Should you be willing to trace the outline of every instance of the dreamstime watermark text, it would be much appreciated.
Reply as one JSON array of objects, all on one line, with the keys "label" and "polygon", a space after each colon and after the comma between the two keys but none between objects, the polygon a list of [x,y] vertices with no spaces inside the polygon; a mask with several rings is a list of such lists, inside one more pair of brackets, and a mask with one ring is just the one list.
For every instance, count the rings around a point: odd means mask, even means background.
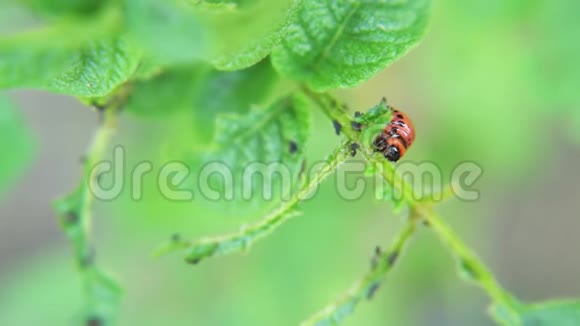
[{"label": "dreamstime watermark text", "polygon": [[[156,166],[150,161],[142,161],[128,166],[124,147],[118,146],[113,149],[112,159],[98,162],[92,167],[89,182],[89,190],[96,199],[104,201],[113,201],[128,191],[132,201],[141,201],[144,197],[144,193],[156,192],[168,201],[182,202],[193,201],[200,198],[207,201],[228,201],[243,200],[248,201],[258,198],[268,201],[273,200],[289,201],[297,189],[297,184],[305,184],[315,179],[326,165],[325,161],[314,162],[298,171],[297,164],[285,164],[281,162],[252,162],[243,166],[227,164],[221,161],[210,161],[195,167],[181,161],[170,161]],[[416,199],[439,201],[450,195],[464,201],[476,201],[481,197],[476,185],[483,173],[482,167],[474,161],[459,162],[451,171],[443,171],[436,163],[428,161],[420,162],[401,161],[396,164],[395,169],[397,177],[393,186],[386,183],[380,171],[370,171],[364,161],[357,160],[346,161],[329,177],[337,194],[345,200],[358,200],[372,190],[376,199],[384,199],[387,195],[396,200],[401,200],[403,195],[391,189],[401,189],[404,181],[410,184]],[[302,195],[301,200],[312,199],[318,191],[319,185],[315,184],[309,192]]]}]

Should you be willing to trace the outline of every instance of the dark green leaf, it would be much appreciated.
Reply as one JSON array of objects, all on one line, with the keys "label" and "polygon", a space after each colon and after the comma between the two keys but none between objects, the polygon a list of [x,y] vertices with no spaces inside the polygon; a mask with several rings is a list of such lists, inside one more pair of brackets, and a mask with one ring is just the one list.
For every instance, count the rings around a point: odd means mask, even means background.
[{"label": "dark green leaf", "polygon": [[24,0],[23,2],[29,7],[38,12],[50,15],[60,15],[64,14],[83,15],[89,15],[97,12],[106,4],[107,0],[60,0],[56,1],[44,0]]},{"label": "dark green leaf", "polygon": [[225,72],[213,71],[205,75],[204,79],[201,83],[194,102],[196,125],[199,127],[204,126],[203,132],[198,135],[206,139],[213,136],[215,120],[218,114],[229,113],[247,113],[252,106],[263,104],[266,99],[270,97],[276,79],[276,75],[268,59],[263,61],[249,68],[242,70],[230,72]]},{"label": "dark green leaf", "polygon": [[165,115],[180,110],[191,108],[201,77],[208,68],[201,66],[196,67],[181,67],[167,70],[149,80],[135,81],[132,86],[132,91],[124,110],[143,116],[154,116]]},{"label": "dark green leaf", "polygon": [[290,78],[307,83],[312,88],[322,90],[340,87],[352,87],[368,79],[408,51],[423,35],[427,21],[429,0],[382,1],[378,0],[314,0],[305,2],[299,9],[296,20],[288,29],[287,35],[279,46],[273,51],[273,62],[276,69],[282,74]]},{"label": "dark green leaf", "polygon": [[252,104],[261,104],[270,93],[275,79],[275,74],[268,60],[264,61],[247,69],[231,72],[221,72],[204,65],[171,68],[148,80],[136,81],[132,87],[133,91],[127,103],[126,110],[144,116],[154,116],[163,115],[180,110],[191,110],[197,126],[203,131],[203,137],[207,139],[212,137],[215,118],[217,114],[230,112],[243,113],[247,112]]},{"label": "dark green leaf", "polygon": [[309,104],[304,97],[297,95],[281,99],[264,109],[254,108],[245,115],[232,114],[219,116],[216,124],[215,139],[210,148],[193,153],[191,166],[204,167],[210,163],[216,163],[231,173],[233,183],[229,186],[223,177],[208,178],[208,187],[212,190],[224,195],[221,199],[208,201],[208,206],[227,206],[234,209],[242,216],[242,211],[253,211],[257,208],[264,210],[275,205],[289,196],[299,183],[299,176],[304,158],[304,148],[310,133],[310,115]]},{"label": "dark green leaf", "polygon": [[22,173],[27,166],[32,155],[32,142],[21,118],[13,105],[7,98],[0,94],[0,151],[2,158],[0,161],[0,194]]}]

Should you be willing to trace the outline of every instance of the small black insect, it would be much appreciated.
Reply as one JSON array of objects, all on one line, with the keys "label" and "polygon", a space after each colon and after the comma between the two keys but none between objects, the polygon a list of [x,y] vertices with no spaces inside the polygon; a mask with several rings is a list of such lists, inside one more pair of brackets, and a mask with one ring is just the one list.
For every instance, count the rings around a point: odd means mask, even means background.
[{"label": "small black insect", "polygon": [[357,152],[357,149],[361,148],[359,147],[361,146],[357,143],[352,143],[350,147],[351,151],[351,157],[352,157],[356,156]]},{"label": "small black insect", "polygon": [[367,299],[370,300],[372,299],[379,288],[380,287],[380,283],[378,282],[374,283],[373,283],[369,288],[366,295]]},{"label": "small black insect", "polygon": [[356,121],[354,121],[362,116],[362,114],[360,111],[356,111],[354,114],[354,116],[355,120],[351,121],[351,124],[352,128],[356,131],[361,131],[362,127],[362,124]]},{"label": "small black insect", "polygon": [[379,260],[382,253],[382,250],[380,246],[376,246],[373,257],[371,259],[371,268],[374,269],[378,266]]},{"label": "small black insect", "polygon": [[294,141],[290,141],[289,144],[289,152],[292,154],[296,153],[298,149],[298,146],[296,142]]},{"label": "small black insect", "polygon": [[100,318],[98,317],[89,317],[86,322],[86,325],[89,326],[101,326],[104,324]]},{"label": "small black insect", "polygon": [[342,126],[337,120],[333,120],[332,122],[335,130],[336,135],[340,135],[341,129],[342,131]]},{"label": "small black insect", "polygon": [[95,108],[95,110],[100,111],[98,112],[102,112],[106,109],[106,105],[103,105],[96,102],[92,102],[91,105],[91,106]]},{"label": "small black insect", "polygon": [[69,225],[73,225],[79,222],[79,215],[75,212],[71,212],[73,211],[69,212],[68,212],[62,216],[62,221],[63,219],[64,224]]},{"label": "small black insect", "polygon": [[393,251],[388,257],[387,261],[389,265],[389,266],[393,266],[396,261],[398,257],[399,253],[398,251]]}]

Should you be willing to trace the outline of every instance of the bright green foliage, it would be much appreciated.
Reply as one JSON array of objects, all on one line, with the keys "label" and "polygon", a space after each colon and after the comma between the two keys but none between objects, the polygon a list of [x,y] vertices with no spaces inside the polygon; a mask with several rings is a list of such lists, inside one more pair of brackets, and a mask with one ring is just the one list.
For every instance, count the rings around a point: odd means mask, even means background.
[{"label": "bright green foliage", "polygon": [[136,67],[139,59],[139,52],[120,38],[111,38],[107,37],[114,27],[116,18],[114,12],[106,12],[97,17],[88,19],[81,24],[75,24],[68,22],[16,35],[0,40],[0,88],[9,88],[32,87],[46,89],[81,97],[93,97],[107,95],[121,83],[129,79]]},{"label": "bright green foliage", "polygon": [[155,116],[164,115],[180,109],[191,109],[204,128],[211,131],[214,123],[216,114],[232,112],[243,113],[247,112],[252,105],[261,104],[270,93],[276,78],[268,60],[264,61],[247,69],[230,72],[217,71],[206,65],[179,66],[156,73],[154,67],[148,72],[149,67],[142,70],[144,76],[154,75],[147,79],[134,81],[131,86],[132,90],[124,109],[142,116]]},{"label": "bright green foliage", "polygon": [[24,0],[22,1],[35,10],[48,15],[59,15],[63,14],[80,15],[88,15],[93,14],[103,7],[108,1],[106,0],[60,0],[56,1],[34,0]]},{"label": "bright green foliage", "polygon": [[286,29],[295,15],[296,8],[301,4],[302,0],[262,1],[247,10],[241,10],[237,12],[216,14],[210,17],[210,23],[214,30],[213,39],[221,39],[215,46],[215,59],[212,55],[210,61],[220,70],[234,70],[244,68],[254,64],[269,54],[286,33]]},{"label": "bright green foliage", "polygon": [[221,70],[234,70],[248,67],[258,62],[268,55],[281,38],[294,10],[293,1],[260,1],[250,7],[230,5],[199,3],[190,4],[172,1],[148,0],[144,1],[128,0],[125,18],[127,26],[137,42],[141,44],[149,55],[162,64],[180,63],[203,60],[209,61]]},{"label": "bright green foliage", "polygon": [[57,92],[69,94],[81,97],[101,97],[107,95],[121,84],[129,79],[134,72],[140,59],[140,52],[122,38],[117,38],[110,40],[92,42],[75,54],[75,58],[73,62],[69,63],[65,70],[48,83],[47,87]]},{"label": "bright green foliage", "polygon": [[289,27],[287,36],[273,54],[274,67],[282,74],[293,79],[305,82],[311,87],[318,90],[325,90],[340,87],[352,87],[368,79],[408,51],[421,37],[425,29],[429,4],[428,0],[389,1],[367,0],[315,0],[306,2],[300,8],[295,22]]},{"label": "bright green foliage", "polygon": [[[204,0],[126,0],[122,1],[68,0],[61,1],[29,0],[22,2],[45,20],[46,26],[0,39],[0,88],[32,87],[70,95],[104,106],[103,120],[89,149],[82,179],[77,189],[56,204],[63,228],[70,240],[85,292],[84,325],[114,324],[121,299],[121,290],[95,263],[91,230],[94,198],[87,185],[97,179],[91,172],[92,165],[106,157],[120,111],[155,120],[147,135],[163,123],[172,124],[157,135],[176,134],[174,138],[143,141],[156,156],[184,161],[193,172],[199,172],[211,162],[222,175],[210,176],[205,194],[212,193],[218,198],[195,198],[192,211],[201,215],[205,205],[229,209],[233,217],[243,218],[258,210],[265,211],[263,218],[226,235],[191,241],[176,236],[160,251],[184,250],[189,263],[196,263],[205,258],[245,251],[302,211],[296,206],[351,156],[354,144],[359,145],[357,155],[369,163],[368,174],[382,178],[388,185],[383,197],[394,202],[396,212],[408,207],[408,219],[388,251],[376,253],[370,271],[347,293],[303,325],[336,325],[353,312],[360,302],[371,299],[420,221],[426,223],[459,262],[459,274],[480,287],[491,298],[495,320],[506,325],[575,325],[580,323],[580,308],[578,302],[551,302],[535,305],[522,304],[503,288],[479,258],[434,211],[433,203],[414,198],[415,189],[381,156],[373,151],[370,142],[392,116],[384,100],[359,118],[353,118],[341,102],[323,91],[360,85],[415,46],[426,29],[430,0]],[[0,189],[18,173],[29,154],[30,143],[9,103],[0,98],[0,150],[6,154],[0,163]],[[346,137],[310,179],[305,175],[305,148],[311,132],[311,104],[304,95],[317,104],[330,121],[342,126],[340,135]],[[439,137],[452,137],[439,142],[454,152],[462,142],[482,154],[487,150],[498,156],[525,157],[512,154],[518,143],[512,135],[495,132],[496,144],[485,149],[473,145],[485,132],[475,128],[470,133],[465,131],[460,142],[452,132],[438,133]],[[570,59],[559,62],[565,87],[539,87],[548,93],[556,93],[562,103],[575,103],[577,74],[565,65],[577,54],[577,44],[557,39],[550,51],[568,54]],[[469,110],[458,104],[459,112],[477,121],[482,128],[504,122],[504,131],[518,134],[528,124],[514,125],[515,110],[502,115],[502,119],[486,110]],[[506,76],[519,75],[512,64],[521,58],[503,55],[506,46],[514,45],[510,38],[497,44],[496,34],[486,41],[494,46],[477,53],[475,59],[492,57]],[[449,78],[453,83],[473,76],[469,68],[488,69],[471,61],[461,66],[462,51],[472,50],[470,43],[453,44],[440,41],[436,44],[456,52],[442,54],[462,78]],[[497,113],[504,109],[499,106],[517,98],[505,92],[512,79],[495,79],[498,70],[488,70],[484,84],[494,81]],[[483,8],[502,6],[500,0],[489,5],[481,0],[481,13],[468,3],[460,16],[473,21],[471,15],[490,17]],[[459,87],[447,95],[469,103],[479,88]],[[568,40],[567,24],[555,25],[543,32]],[[546,7],[558,12],[576,13],[568,7]],[[188,189],[202,185],[185,178]],[[159,208],[158,203],[147,197],[147,204]],[[363,131],[351,127],[353,121],[362,125]],[[544,67],[542,59],[528,65]],[[528,4],[526,11],[532,12],[537,7]],[[300,86],[304,94],[294,92]],[[279,82],[279,75],[289,79]],[[231,172],[231,179],[221,178]],[[283,84],[284,90],[274,88]]]},{"label": "bright green foliage", "polygon": [[22,120],[13,104],[2,94],[0,94],[0,153],[2,153],[0,161],[0,195],[4,192],[7,186],[17,178],[21,174],[28,164],[31,157],[32,147],[32,143]]},{"label": "bright green foliage", "polygon": [[124,109],[128,112],[134,113],[141,116],[158,116],[167,115],[178,110],[191,108],[196,91],[196,85],[200,79],[199,75],[203,73],[195,69],[200,67],[179,67],[171,70],[166,70],[149,80],[140,80],[135,82],[131,85],[132,91],[125,105]]},{"label": "bright green foliage", "polygon": [[272,96],[272,88],[276,85],[277,77],[268,59],[263,61],[247,69],[229,72],[223,72],[211,70],[205,74],[199,82],[193,105],[195,109],[194,115],[197,134],[204,140],[210,140],[214,134],[216,117],[221,114],[234,113],[244,114],[250,111],[252,107],[256,106],[265,105]]},{"label": "bright green foliage", "polygon": [[216,116],[223,114],[232,113],[244,114],[250,111],[251,107],[266,104],[267,99],[271,97],[271,92],[276,80],[276,75],[267,59],[258,64],[243,70],[228,72],[218,71],[207,65],[180,66],[162,71],[147,80],[138,80],[132,83],[130,94],[123,110],[145,117],[161,117],[180,112],[189,114],[188,118],[191,123],[186,127],[197,136],[197,143],[208,144],[213,140]]},{"label": "bright green foliage", "polygon": [[276,75],[271,66],[269,60],[265,60],[247,69],[230,72],[211,71],[204,76],[204,80],[201,84],[199,94],[196,98],[194,106],[202,112],[238,112],[243,113],[248,111],[252,105],[261,104],[265,98],[269,96],[276,81]]},{"label": "bright green foliage", "polygon": [[[254,108],[245,115],[232,114],[218,116],[216,123],[215,136],[210,148],[194,154],[194,166],[201,166],[209,162],[217,162],[232,173],[231,183],[221,178],[210,178],[208,182],[211,189],[225,196],[218,200],[212,200],[212,205],[234,205],[238,211],[258,205],[270,205],[289,197],[297,185],[304,158],[304,147],[310,134],[310,114],[309,105],[303,97],[297,95],[280,99],[265,109]],[[246,178],[251,178],[250,183]],[[231,198],[235,199],[232,203]]]},{"label": "bright green foliage", "polygon": [[63,48],[53,48],[54,44],[54,39],[62,38],[60,30],[55,32],[51,31],[32,34],[27,35],[26,37],[0,40],[0,87],[4,88],[25,87],[41,87],[47,83],[59,73],[71,65],[74,59],[73,52],[69,51],[64,47],[68,44],[63,44]]},{"label": "bright green foliage", "polygon": [[182,2],[153,0],[127,0],[124,16],[126,27],[135,40],[144,50],[147,55],[162,64],[175,63],[181,63],[199,60],[207,53],[209,45],[209,36],[200,19],[193,11],[191,7]]}]

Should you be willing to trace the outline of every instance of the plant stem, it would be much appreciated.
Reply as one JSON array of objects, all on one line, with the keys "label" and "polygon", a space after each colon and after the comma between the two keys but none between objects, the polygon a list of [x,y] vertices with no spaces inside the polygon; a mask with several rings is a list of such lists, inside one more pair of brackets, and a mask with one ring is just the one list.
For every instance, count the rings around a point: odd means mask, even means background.
[{"label": "plant stem", "polygon": [[91,182],[97,182],[98,171],[92,171],[95,164],[102,159],[108,147],[116,126],[117,107],[109,107],[103,113],[103,121],[94,134],[92,142],[84,160],[83,176],[77,188],[69,195],[57,201],[56,208],[61,217],[61,223],[71,243],[82,280],[85,298],[84,319],[84,324],[106,325],[113,324],[120,299],[120,290],[116,282],[109,278],[95,263],[95,255],[92,243],[92,230],[93,218],[92,214],[94,198],[89,188]]},{"label": "plant stem", "polygon": [[[477,256],[431,208],[431,203],[422,201],[414,195],[415,192],[410,184],[403,179],[396,171],[394,165],[378,155],[366,143],[360,143],[361,149],[360,151],[367,161],[373,165],[382,167],[380,173],[387,183],[392,186],[394,191],[400,192],[403,200],[408,206],[413,215],[424,219],[439,238],[459,260],[459,266],[462,273],[482,288],[496,305],[500,305],[505,308],[509,318],[514,325],[520,322],[516,312],[518,305],[517,300],[504,290],[496,280],[493,274]],[[316,93],[304,87],[303,91],[310,97],[331,120],[339,122],[343,125],[350,126],[351,120],[344,110],[344,106],[327,94]],[[343,133],[350,142],[361,142],[361,133],[350,128],[343,128]],[[413,223],[414,218],[410,218],[409,223]]]},{"label": "plant stem", "polygon": [[177,250],[184,249],[188,251],[186,258],[187,261],[194,264],[207,257],[223,255],[246,250],[250,247],[252,243],[270,234],[276,228],[297,214],[296,206],[313,191],[317,188],[319,184],[335,171],[338,166],[350,156],[348,143],[346,142],[337,148],[328,158],[326,163],[316,174],[312,179],[307,181],[288,201],[282,203],[278,208],[266,215],[263,219],[252,225],[245,227],[238,232],[219,236],[203,238],[196,241],[185,241],[178,238],[171,240],[159,248],[155,253],[156,256]]},{"label": "plant stem", "polygon": [[378,248],[376,253],[371,262],[371,269],[364,277],[354,284],[352,288],[345,295],[310,318],[299,325],[303,326],[337,325],[347,316],[353,312],[357,304],[363,300],[371,300],[382,282],[392,268],[396,260],[400,256],[405,245],[411,237],[415,230],[415,223],[411,221],[403,227],[393,241],[388,250],[383,252]]}]

